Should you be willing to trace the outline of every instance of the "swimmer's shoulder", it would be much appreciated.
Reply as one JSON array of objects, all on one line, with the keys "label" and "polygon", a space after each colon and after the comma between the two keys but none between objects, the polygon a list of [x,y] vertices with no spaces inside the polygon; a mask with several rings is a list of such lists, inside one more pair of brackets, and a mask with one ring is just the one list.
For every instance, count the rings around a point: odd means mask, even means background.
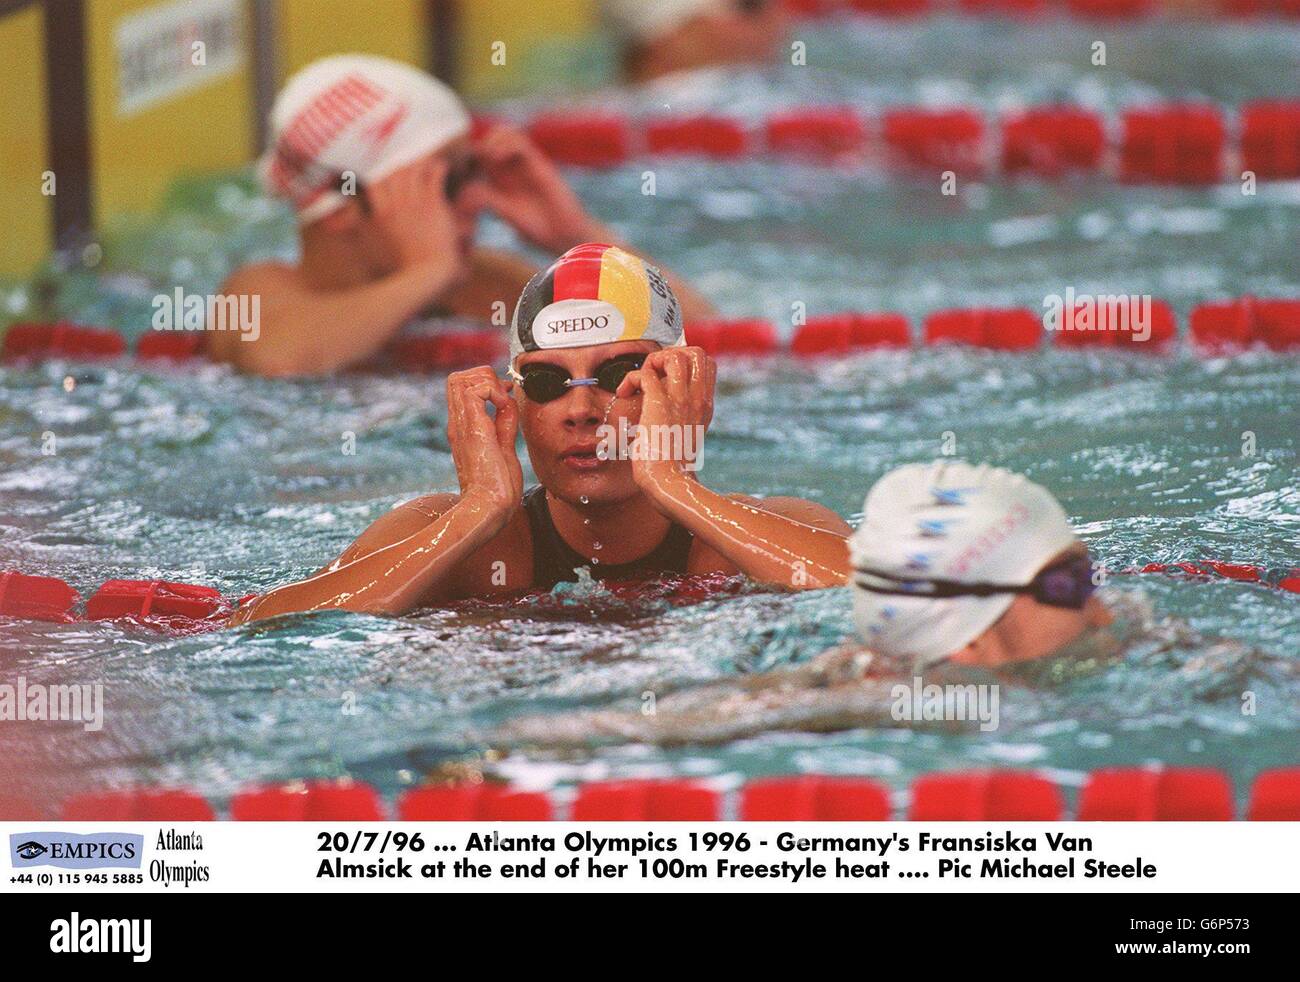
[{"label": "swimmer's shoulder", "polygon": [[[220,293],[224,296],[253,296],[258,298],[259,312],[259,334],[263,337],[274,332],[276,308],[299,302],[309,291],[306,283],[297,267],[284,262],[268,261],[245,265],[232,272],[221,286]],[[267,345],[249,345],[239,332],[207,331],[205,335],[206,352],[213,360],[227,362],[242,370],[256,371],[260,374],[275,374],[253,360]]]},{"label": "swimmer's shoulder", "polygon": [[221,289],[222,294],[253,293],[268,289],[281,290],[306,291],[307,285],[297,265],[279,261],[267,261],[244,265],[234,270],[227,278]]},{"label": "swimmer's shoulder", "polygon": [[373,521],[326,569],[335,569],[408,538],[437,518],[456,503],[458,495],[443,493],[422,496],[399,504]]},{"label": "swimmer's shoulder", "polygon": [[[532,562],[531,539],[527,519],[521,505],[501,531],[462,562],[447,585],[449,594],[456,598],[526,590],[532,582]],[[336,568],[409,538],[442,516],[460,500],[460,496],[452,493],[438,493],[418,497],[399,504],[373,522],[328,568]]]}]

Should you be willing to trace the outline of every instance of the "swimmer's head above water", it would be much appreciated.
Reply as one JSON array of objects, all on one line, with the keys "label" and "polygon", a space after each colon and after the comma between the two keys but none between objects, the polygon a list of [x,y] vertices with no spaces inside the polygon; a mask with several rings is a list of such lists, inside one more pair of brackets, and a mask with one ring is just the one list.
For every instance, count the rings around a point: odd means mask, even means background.
[{"label": "swimmer's head above water", "polygon": [[944,661],[993,667],[1045,657],[1071,642],[1088,628],[1107,624],[1108,613],[1093,593],[1092,569],[1087,550],[1071,527],[1062,507],[1046,489],[1008,470],[953,461],[900,466],[875,484],[866,498],[863,521],[850,541],[855,621],[864,642],[882,656],[908,658],[920,670]]},{"label": "swimmer's head above water", "polygon": [[[670,286],[657,269],[622,249],[592,242],[573,248],[531,279],[518,300],[510,328],[510,377],[514,382],[522,429],[532,464],[541,484],[564,501],[602,504],[624,500],[637,493],[630,461],[600,454],[610,435],[634,430],[640,420],[641,398],[622,385],[627,375],[640,369],[648,354],[660,349],[686,346],[681,308]],[[682,355],[699,362],[699,371],[711,373],[712,365],[697,348]]]},{"label": "swimmer's head above water", "polygon": [[456,213],[463,248],[468,248],[479,209],[462,199],[461,191],[469,184],[476,161],[469,144],[471,121],[465,106],[449,87],[425,73],[406,64],[373,55],[349,54],[322,58],[296,73],[279,93],[269,117],[269,147],[259,163],[259,175],[268,194],[291,202],[303,227],[319,223],[333,232],[364,226],[369,215],[368,189],[400,172],[445,167],[444,190]]},{"label": "swimmer's head above water", "polygon": [[788,19],[783,0],[602,0],[601,11],[604,23],[622,45],[624,73],[633,81],[643,81],[664,75],[718,65],[768,61],[774,57],[777,46],[786,34]]}]

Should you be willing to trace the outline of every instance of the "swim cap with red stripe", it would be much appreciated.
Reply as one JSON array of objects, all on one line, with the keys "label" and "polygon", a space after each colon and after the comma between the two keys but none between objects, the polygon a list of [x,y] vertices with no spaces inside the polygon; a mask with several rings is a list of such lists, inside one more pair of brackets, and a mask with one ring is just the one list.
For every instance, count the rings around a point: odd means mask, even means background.
[{"label": "swim cap with red stripe", "polygon": [[258,168],[267,193],[292,201],[303,224],[319,219],[343,205],[347,200],[341,190],[349,173],[361,184],[375,182],[469,132],[471,119],[455,93],[443,83],[406,64],[371,55],[338,55],[316,61],[293,76],[278,96],[270,116],[270,145]]}]

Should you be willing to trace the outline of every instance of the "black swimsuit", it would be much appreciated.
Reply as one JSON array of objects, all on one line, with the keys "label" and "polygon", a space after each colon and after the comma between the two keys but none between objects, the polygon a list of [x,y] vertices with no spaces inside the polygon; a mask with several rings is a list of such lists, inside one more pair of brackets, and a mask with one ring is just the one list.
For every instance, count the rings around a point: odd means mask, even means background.
[{"label": "black swimsuit", "polygon": [[663,539],[650,553],[632,562],[612,565],[596,564],[573,549],[559,534],[552,520],[544,487],[539,485],[527,490],[524,495],[523,506],[528,518],[531,533],[533,554],[533,588],[549,591],[559,582],[577,582],[577,569],[587,566],[596,580],[626,580],[647,578],[666,572],[686,574],[689,554],[694,541],[693,533],[674,522]]}]

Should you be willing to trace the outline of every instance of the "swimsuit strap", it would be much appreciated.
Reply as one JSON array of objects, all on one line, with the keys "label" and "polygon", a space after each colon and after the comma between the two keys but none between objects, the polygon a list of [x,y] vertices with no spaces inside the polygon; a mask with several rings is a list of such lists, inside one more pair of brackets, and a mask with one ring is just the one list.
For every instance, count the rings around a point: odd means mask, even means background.
[{"label": "swimsuit strap", "polygon": [[685,573],[695,535],[679,524],[672,524],[662,541],[647,555],[625,564],[595,564],[572,548],[560,535],[553,522],[543,486],[538,485],[527,490],[523,497],[523,507],[527,516],[531,533],[533,554],[533,588],[550,591],[558,582],[577,582],[576,569],[588,567],[593,577],[599,580],[616,580],[646,578],[667,572]]}]

